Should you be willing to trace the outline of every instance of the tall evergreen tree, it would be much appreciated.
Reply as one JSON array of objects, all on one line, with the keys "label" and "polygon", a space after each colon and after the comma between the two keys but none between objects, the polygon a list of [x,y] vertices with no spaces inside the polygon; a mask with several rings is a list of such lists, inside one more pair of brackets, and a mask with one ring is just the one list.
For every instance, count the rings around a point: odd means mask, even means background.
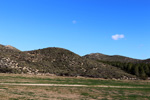
[{"label": "tall evergreen tree", "polygon": [[147,76],[150,76],[150,70],[147,64],[144,66],[144,70]]},{"label": "tall evergreen tree", "polygon": [[140,76],[142,79],[146,79],[147,77],[146,73],[145,72],[143,67],[141,65],[140,70]]},{"label": "tall evergreen tree", "polygon": [[139,64],[136,64],[134,67],[134,74],[137,76],[139,76]]}]

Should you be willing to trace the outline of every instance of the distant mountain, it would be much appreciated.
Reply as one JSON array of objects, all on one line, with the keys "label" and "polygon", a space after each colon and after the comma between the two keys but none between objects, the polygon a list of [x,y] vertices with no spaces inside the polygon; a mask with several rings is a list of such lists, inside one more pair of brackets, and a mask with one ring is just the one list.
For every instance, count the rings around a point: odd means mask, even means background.
[{"label": "distant mountain", "polygon": [[145,59],[147,60],[142,60],[143,63],[150,63],[150,59]]},{"label": "distant mountain", "polygon": [[31,51],[27,51],[23,52],[7,46],[0,45],[0,72],[7,73],[19,73],[38,74],[51,74],[63,76],[81,76],[88,77],[107,78],[135,78],[135,76],[127,73],[122,70],[119,68],[106,64],[82,57],[68,50],[61,48],[47,48],[36,50]]},{"label": "distant mountain", "polygon": [[113,61],[126,62],[138,62],[142,60],[140,60],[131,58],[123,56],[117,55],[112,56],[106,55],[99,53],[91,53],[93,54],[89,54],[82,57],[87,58],[95,60],[108,61]]},{"label": "distant mountain", "polygon": [[109,65],[114,66],[121,69],[130,74],[135,75],[138,77],[142,78],[143,79],[148,79],[146,78],[150,77],[150,59],[143,60],[135,59],[127,57],[117,55],[111,56],[98,53],[91,53],[93,54],[89,54],[82,57],[93,60],[99,62],[104,63]]}]

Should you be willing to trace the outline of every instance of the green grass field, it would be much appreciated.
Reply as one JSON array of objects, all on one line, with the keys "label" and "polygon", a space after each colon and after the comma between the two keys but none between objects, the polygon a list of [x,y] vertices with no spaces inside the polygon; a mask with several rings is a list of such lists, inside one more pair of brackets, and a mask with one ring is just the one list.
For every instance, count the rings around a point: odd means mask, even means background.
[{"label": "green grass field", "polygon": [[[10,85],[4,84],[0,84],[0,100],[150,100],[150,81],[146,80],[147,81],[141,80],[113,80],[85,78],[66,77],[54,76],[44,76],[34,75],[4,74],[0,74],[0,83],[10,83]],[[12,83],[21,84],[54,84],[83,85],[87,85],[87,87],[65,86],[27,86],[11,85]],[[118,87],[96,87],[100,85],[109,86],[120,86]],[[131,88],[126,88],[126,87],[130,87]]]}]

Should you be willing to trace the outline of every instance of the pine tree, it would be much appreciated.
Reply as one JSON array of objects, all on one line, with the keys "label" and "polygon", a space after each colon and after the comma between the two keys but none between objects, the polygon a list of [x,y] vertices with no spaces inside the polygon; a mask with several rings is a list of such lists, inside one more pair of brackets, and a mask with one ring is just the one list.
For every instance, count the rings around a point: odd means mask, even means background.
[{"label": "pine tree", "polygon": [[133,67],[132,63],[128,63],[127,72],[132,73],[132,70],[131,72],[132,69],[132,65]]},{"label": "pine tree", "polygon": [[139,76],[139,64],[136,64],[134,67],[134,71],[133,71],[136,76]]},{"label": "pine tree", "polygon": [[147,76],[142,66],[140,68],[140,77],[143,79],[147,79]]},{"label": "pine tree", "polygon": [[150,70],[147,64],[144,66],[144,70],[147,76],[150,76]]}]

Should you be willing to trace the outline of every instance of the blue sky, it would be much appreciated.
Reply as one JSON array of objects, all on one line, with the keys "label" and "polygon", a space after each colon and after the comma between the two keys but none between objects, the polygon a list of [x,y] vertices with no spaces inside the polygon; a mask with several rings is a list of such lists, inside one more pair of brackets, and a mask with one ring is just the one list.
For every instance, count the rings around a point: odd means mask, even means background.
[{"label": "blue sky", "polygon": [[141,59],[145,59],[150,58],[150,0],[0,0],[0,44],[7,45],[11,45],[23,51],[49,47],[59,47],[68,49],[82,56],[86,54],[93,53],[101,53],[111,55],[121,55]]}]

